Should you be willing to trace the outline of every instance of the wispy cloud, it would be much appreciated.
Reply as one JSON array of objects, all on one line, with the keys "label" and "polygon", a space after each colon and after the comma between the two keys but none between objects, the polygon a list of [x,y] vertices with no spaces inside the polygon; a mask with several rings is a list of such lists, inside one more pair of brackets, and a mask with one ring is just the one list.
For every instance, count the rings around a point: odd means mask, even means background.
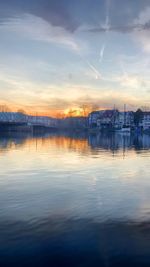
[{"label": "wispy cloud", "polygon": [[138,24],[143,25],[142,30],[135,29],[134,36],[137,41],[142,45],[144,51],[150,53],[150,7],[141,12],[139,16],[135,21],[135,23],[140,23]]},{"label": "wispy cloud", "polygon": [[[111,25],[109,28],[110,33],[111,32],[115,32],[128,33],[135,31],[135,30],[141,32],[142,30],[146,30],[150,31],[150,21],[144,24],[139,24],[141,23],[137,24],[127,25],[115,26]],[[97,27],[95,27],[87,29],[88,32],[94,33],[98,33],[107,32],[108,30],[108,28],[102,25],[103,26]]]},{"label": "wispy cloud", "polygon": [[105,49],[106,45],[107,44],[103,44],[100,51],[100,55],[99,62],[102,63]]},{"label": "wispy cloud", "polygon": [[0,29],[11,32],[14,32],[24,37],[39,41],[45,42],[54,43],[67,46],[72,49],[72,50],[77,51],[80,49],[77,43],[74,39],[73,35],[66,30],[60,26],[54,26],[49,23],[41,18],[30,14],[25,14],[20,17],[14,17],[6,21],[1,22],[0,27]]},{"label": "wispy cloud", "polygon": [[[141,97],[138,93],[136,97],[134,93],[124,90],[120,91],[114,89],[108,88],[105,90],[98,90],[95,88],[89,87],[85,85],[78,85],[64,84],[60,91],[58,87],[54,85],[49,86],[45,86],[44,90],[37,84],[21,80],[13,77],[1,76],[0,79],[11,87],[9,91],[9,98],[8,96],[8,92],[4,92],[1,96],[1,103],[9,103],[9,106],[15,108],[22,108],[30,112],[34,112],[36,111],[40,113],[44,112],[48,114],[53,114],[60,113],[67,109],[78,108],[85,106],[89,108],[89,110],[103,108],[112,108],[115,103],[118,108],[122,108],[124,102],[129,104],[127,105],[136,105],[134,106],[142,105]],[[123,77],[118,80],[125,89],[129,86],[133,88],[139,84],[136,83],[142,82],[136,77],[131,77],[131,76],[127,78]]]},{"label": "wispy cloud", "polygon": [[140,13],[139,12],[139,16],[131,22],[125,21],[124,24],[120,23],[114,24],[110,23],[108,12],[107,10],[106,18],[106,22],[103,26],[103,24],[97,27],[90,27],[86,29],[88,31],[92,33],[100,33],[109,31],[114,32],[129,33],[135,31],[141,32],[146,31],[150,31],[150,7],[148,7]]},{"label": "wispy cloud", "polygon": [[12,0],[8,0],[4,1],[0,1],[0,17],[6,20],[15,16],[21,16],[25,13],[27,13],[40,18],[45,21],[51,25],[55,27],[61,27],[65,29],[66,31],[70,32],[74,32],[77,27],[78,27],[78,23],[76,21],[71,15],[69,11],[68,4],[66,0],[38,0],[34,1],[28,0],[24,1]]}]

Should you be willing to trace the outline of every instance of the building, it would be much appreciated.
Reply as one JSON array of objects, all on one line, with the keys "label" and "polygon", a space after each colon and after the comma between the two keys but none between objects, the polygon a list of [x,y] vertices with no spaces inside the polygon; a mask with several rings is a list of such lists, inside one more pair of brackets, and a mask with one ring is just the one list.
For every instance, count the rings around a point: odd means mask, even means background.
[{"label": "building", "polygon": [[31,125],[36,125],[48,127],[57,127],[57,123],[58,125],[57,121],[58,121],[57,119],[45,116],[36,116],[28,115],[28,124]]},{"label": "building", "polygon": [[59,128],[72,130],[79,129],[86,129],[87,127],[87,117],[80,116],[78,117],[69,117],[62,119],[59,120]]},{"label": "building", "polygon": [[101,115],[104,111],[94,111],[90,113],[88,119],[88,124],[90,128],[94,128],[98,127],[98,120],[100,119]]},{"label": "building", "polygon": [[89,114],[89,127],[92,128],[98,128],[102,129],[107,128],[111,128],[115,127],[118,120],[118,114],[119,114],[118,110],[103,110],[99,111],[95,111]]},{"label": "building", "polygon": [[143,112],[143,118],[141,124],[141,125],[144,131],[145,130],[150,130],[150,112]]},{"label": "building", "polygon": [[127,112],[119,112],[117,124],[118,124],[118,128],[121,128],[125,125],[130,127],[134,126],[134,112],[130,111],[125,111]]}]

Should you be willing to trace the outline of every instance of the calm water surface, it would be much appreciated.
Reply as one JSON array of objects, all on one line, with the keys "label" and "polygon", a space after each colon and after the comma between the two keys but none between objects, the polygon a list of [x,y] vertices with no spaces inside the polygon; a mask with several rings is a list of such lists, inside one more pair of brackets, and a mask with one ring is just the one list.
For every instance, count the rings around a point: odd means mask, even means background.
[{"label": "calm water surface", "polygon": [[59,266],[71,267],[78,266],[92,267],[96,266],[150,266],[150,140],[149,136],[93,135],[89,136],[62,134],[37,137],[14,135],[0,137],[0,266],[48,266],[52,267]]}]

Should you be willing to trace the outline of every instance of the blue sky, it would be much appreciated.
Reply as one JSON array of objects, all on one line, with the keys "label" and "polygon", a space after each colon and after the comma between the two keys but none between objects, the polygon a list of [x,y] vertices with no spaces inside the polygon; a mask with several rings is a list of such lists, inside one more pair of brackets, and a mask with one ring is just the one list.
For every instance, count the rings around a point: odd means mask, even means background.
[{"label": "blue sky", "polygon": [[0,34],[1,38],[0,47],[0,106],[7,105],[13,110],[24,109],[28,112],[34,112],[53,115],[65,113],[69,110],[82,110],[85,106],[90,109],[107,108],[112,108],[115,104],[120,110],[125,102],[129,109],[135,109],[139,106],[150,106],[150,11],[150,0],[144,0],[60,0],[28,0],[24,1],[20,0],[0,0]]}]

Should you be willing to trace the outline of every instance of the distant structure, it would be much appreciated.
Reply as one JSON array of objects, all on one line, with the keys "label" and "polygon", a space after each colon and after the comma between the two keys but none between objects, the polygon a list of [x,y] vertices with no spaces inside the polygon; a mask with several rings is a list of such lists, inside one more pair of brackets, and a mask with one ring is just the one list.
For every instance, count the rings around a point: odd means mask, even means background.
[{"label": "distant structure", "polygon": [[134,112],[132,111],[127,111],[125,112],[119,112],[117,120],[117,127],[122,128],[123,126],[124,125],[128,125],[126,126],[132,127],[134,124]]},{"label": "distant structure", "polygon": [[95,128],[104,129],[109,128],[116,127],[119,119],[119,111],[117,110],[102,110],[98,111],[95,111],[89,114],[88,123],[90,128]]},{"label": "distant structure", "polygon": [[18,112],[4,112],[6,111],[2,112],[4,111],[0,112],[0,123],[27,123],[28,117],[28,116],[22,113]]},{"label": "distant structure", "polygon": [[77,117],[69,117],[62,119],[59,120],[58,123],[59,128],[64,129],[68,129],[73,130],[80,129],[82,130],[87,128],[88,126],[88,121],[87,117],[81,116]]},{"label": "distant structure", "polygon": [[146,112],[143,112],[143,118],[141,124],[140,124],[143,129],[146,130],[150,130],[150,111]]},{"label": "distant structure", "polygon": [[4,111],[0,112],[0,130],[9,127],[14,127],[14,129],[20,129],[21,131],[33,129],[37,128],[41,129],[42,128],[56,129],[79,130],[84,130],[91,129],[99,131],[103,130],[118,131],[123,131],[127,132],[134,131],[140,132],[145,131],[150,133],[150,111],[143,111],[139,108],[136,112],[123,110],[125,112],[121,112],[115,108],[111,110],[104,110],[94,111],[90,113],[88,117],[81,116],[79,117],[69,117],[61,119],[54,118],[46,116],[33,116],[29,115],[19,112],[14,112]]},{"label": "distant structure", "polygon": [[132,130],[140,129],[142,131],[150,131],[150,113],[149,111],[145,112],[141,112],[139,119],[139,124],[136,124],[135,122],[135,118],[137,115],[137,113],[132,111],[128,111],[120,112],[117,110],[98,110],[100,111],[95,111],[90,113],[88,117],[88,124],[90,129],[97,129],[102,130],[106,129],[121,130],[126,128],[129,132],[129,129]]}]

